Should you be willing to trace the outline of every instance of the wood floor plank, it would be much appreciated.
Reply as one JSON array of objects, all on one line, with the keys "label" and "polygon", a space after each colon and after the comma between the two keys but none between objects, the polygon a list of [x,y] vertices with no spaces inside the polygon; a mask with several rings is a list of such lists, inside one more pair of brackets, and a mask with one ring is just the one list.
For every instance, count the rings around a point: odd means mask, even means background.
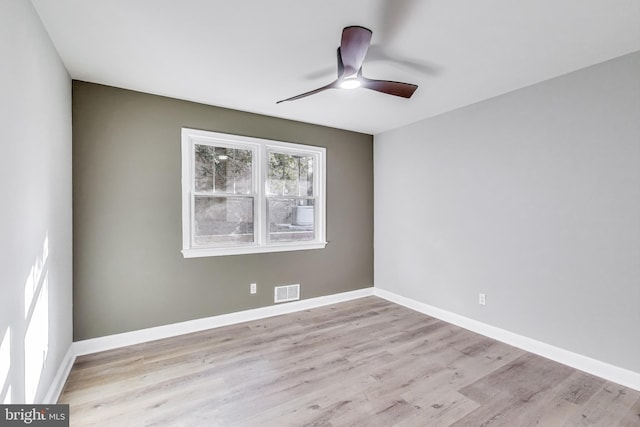
[{"label": "wood floor plank", "polygon": [[628,410],[619,424],[619,427],[635,427],[640,426],[640,396],[635,404]]},{"label": "wood floor plank", "polygon": [[577,413],[566,423],[567,427],[580,426],[607,427],[615,426],[620,424],[637,401],[639,397],[637,392],[625,388],[619,385],[607,382],[586,402],[578,413]]},{"label": "wood floor plank", "polygon": [[455,391],[443,391],[436,388],[426,393],[418,399],[407,399],[408,402],[418,409],[413,415],[400,420],[395,421],[395,425],[404,427],[425,426],[449,426],[461,419],[468,414],[476,410],[479,404]]},{"label": "wood floor plank", "polygon": [[631,390],[375,297],[357,300],[103,352],[78,358],[67,380],[59,402],[70,404],[72,426],[258,426],[262,427],[301,426],[588,426],[640,426],[640,392]]},{"label": "wood floor plank", "polygon": [[606,382],[605,380],[579,371],[574,371],[571,375],[564,380],[557,383],[552,390],[541,395],[540,399],[536,400],[537,409],[533,408],[526,422],[522,425],[527,427],[540,426],[563,426],[582,409],[582,407]]}]

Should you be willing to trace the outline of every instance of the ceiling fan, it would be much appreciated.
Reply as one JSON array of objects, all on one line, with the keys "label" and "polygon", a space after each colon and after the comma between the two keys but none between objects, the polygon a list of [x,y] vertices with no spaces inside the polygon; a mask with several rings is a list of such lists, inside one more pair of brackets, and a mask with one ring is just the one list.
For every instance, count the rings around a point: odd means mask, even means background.
[{"label": "ceiling fan", "polygon": [[362,65],[371,41],[372,31],[362,26],[350,26],[343,29],[341,43],[337,51],[338,75],[336,80],[320,88],[278,101],[277,103],[296,100],[330,89],[352,89],[361,87],[388,94],[406,98],[411,98],[418,86],[413,84],[393,81],[369,79],[362,75]]}]

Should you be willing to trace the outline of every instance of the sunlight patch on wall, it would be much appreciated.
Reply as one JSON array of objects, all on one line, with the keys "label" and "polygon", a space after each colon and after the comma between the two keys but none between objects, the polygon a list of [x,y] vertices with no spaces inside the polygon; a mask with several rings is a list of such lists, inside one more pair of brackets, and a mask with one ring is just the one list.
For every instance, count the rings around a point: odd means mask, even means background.
[{"label": "sunlight patch on wall", "polygon": [[25,282],[25,310],[26,330],[24,338],[24,353],[25,403],[34,403],[44,368],[49,346],[49,305],[48,284],[49,278],[47,268],[47,263],[49,251],[48,233],[44,239],[41,253],[36,259],[32,266]]},{"label": "sunlight patch on wall", "polygon": [[44,367],[49,345],[49,321],[48,288],[48,275],[46,275],[37,299],[34,310],[25,335],[25,395],[27,403],[33,403]]},{"label": "sunlight patch on wall", "polygon": [[0,400],[5,404],[11,404],[11,387],[9,375],[11,364],[11,328],[8,327],[0,344]]},{"label": "sunlight patch on wall", "polygon": [[48,233],[44,239],[42,251],[41,255],[38,256],[32,266],[25,282],[24,291],[25,299],[24,297],[25,307],[25,318],[28,318],[36,293],[46,268],[49,252]]}]

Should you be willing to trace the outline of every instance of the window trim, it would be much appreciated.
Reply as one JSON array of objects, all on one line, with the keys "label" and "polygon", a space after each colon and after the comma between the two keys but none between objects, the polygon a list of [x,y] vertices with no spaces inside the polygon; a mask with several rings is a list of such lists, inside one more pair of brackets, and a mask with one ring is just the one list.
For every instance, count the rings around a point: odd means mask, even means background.
[{"label": "window trim", "polygon": [[[181,194],[182,214],[182,254],[186,258],[264,253],[318,249],[326,247],[326,148],[279,141],[186,128],[182,128],[181,136],[182,176]],[[245,243],[221,244],[217,246],[197,246],[193,244],[193,202],[195,198],[194,181],[194,161],[193,150],[197,143],[246,149],[251,147],[256,157],[252,165],[254,192],[252,193],[254,198],[254,243]],[[311,198],[315,199],[314,219],[315,239],[310,241],[290,242],[269,242],[268,234],[269,230],[267,204],[270,197],[267,193],[268,177],[268,154],[270,150],[294,154],[313,155],[316,163],[313,179],[314,194]]]}]

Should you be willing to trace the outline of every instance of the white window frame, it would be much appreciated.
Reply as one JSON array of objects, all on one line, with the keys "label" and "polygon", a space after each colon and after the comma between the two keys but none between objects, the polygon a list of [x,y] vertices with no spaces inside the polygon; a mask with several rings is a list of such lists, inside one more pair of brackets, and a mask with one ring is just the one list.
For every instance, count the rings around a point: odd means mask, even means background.
[{"label": "white window frame", "polygon": [[[326,247],[326,149],[322,147],[304,145],[278,141],[186,128],[182,128],[181,148],[182,156],[182,254],[186,258],[248,254],[319,249]],[[194,245],[194,219],[195,182],[194,169],[194,152],[196,144],[200,144],[252,150],[254,158],[252,162],[254,209],[253,215],[254,223],[254,243],[231,243],[204,245]],[[287,242],[269,242],[268,231],[267,187],[268,183],[268,154],[270,150],[291,154],[314,156],[313,188],[314,210],[314,218],[315,240]]]}]

